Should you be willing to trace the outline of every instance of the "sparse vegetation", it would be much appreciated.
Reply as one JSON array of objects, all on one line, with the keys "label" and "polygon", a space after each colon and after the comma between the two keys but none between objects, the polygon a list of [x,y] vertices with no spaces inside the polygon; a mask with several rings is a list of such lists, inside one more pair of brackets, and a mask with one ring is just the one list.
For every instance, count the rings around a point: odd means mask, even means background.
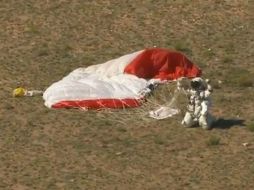
[{"label": "sparse vegetation", "polygon": [[228,56],[227,56],[223,58],[223,63],[228,64],[232,64],[234,62],[232,57]]},{"label": "sparse vegetation", "polygon": [[156,136],[154,139],[154,143],[159,144],[157,145],[161,145],[165,144],[165,140],[160,136]]},{"label": "sparse vegetation", "polygon": [[220,137],[215,136],[212,136],[208,139],[207,144],[209,146],[213,146],[220,145],[221,140]]},{"label": "sparse vegetation", "polygon": [[178,41],[175,45],[175,49],[179,51],[183,52],[190,56],[192,54],[192,50],[188,47],[190,46],[186,44],[185,45],[183,41]]},{"label": "sparse vegetation", "polygon": [[252,87],[254,83],[254,81],[253,83],[254,79],[250,76],[252,75],[247,75],[240,77],[238,81],[238,85],[241,87]]},{"label": "sparse vegetation", "polygon": [[240,68],[234,68],[234,67],[230,69],[227,74],[228,78],[226,80],[227,84],[232,85],[239,87],[245,88],[246,87],[251,87],[253,86],[253,82],[254,80],[250,71],[246,69]]},{"label": "sparse vegetation", "polygon": [[246,126],[249,131],[254,132],[254,122],[251,123]]},{"label": "sparse vegetation", "polygon": [[[156,1],[146,0],[129,1],[103,0],[48,1],[36,0],[5,0],[0,2],[0,70],[1,74],[0,111],[0,189],[33,189],[65,189],[69,190],[98,189],[208,189],[253,189],[254,183],[254,157],[251,144],[245,150],[240,143],[245,142],[253,142],[253,109],[254,98],[253,93],[253,37],[250,2],[246,0],[230,1],[220,1],[160,0]],[[187,102],[185,95],[179,96],[178,105],[182,113],[169,119],[158,121],[147,117],[148,111],[163,103],[170,101],[175,85],[160,86],[143,107],[135,109],[90,111],[76,110],[50,110],[44,106],[41,97],[13,99],[11,92],[18,84],[30,89],[45,89],[54,82],[60,79],[76,68],[101,63],[125,54],[153,46],[175,49],[183,52],[202,69],[205,78],[210,78],[212,83],[223,81],[213,92],[213,115],[225,119],[211,131],[205,131],[200,128],[186,129],[180,125]],[[229,122],[231,117],[232,121],[243,120],[250,124],[244,129],[234,122]],[[218,146],[223,138],[223,146]]]}]

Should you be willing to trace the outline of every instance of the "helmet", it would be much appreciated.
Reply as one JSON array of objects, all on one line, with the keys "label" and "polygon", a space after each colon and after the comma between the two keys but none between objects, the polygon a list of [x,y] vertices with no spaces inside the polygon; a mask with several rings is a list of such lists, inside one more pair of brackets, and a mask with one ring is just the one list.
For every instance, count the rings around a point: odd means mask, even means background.
[{"label": "helmet", "polygon": [[191,88],[195,90],[205,90],[205,83],[203,79],[199,77],[195,77],[197,78],[193,78],[190,83]]}]

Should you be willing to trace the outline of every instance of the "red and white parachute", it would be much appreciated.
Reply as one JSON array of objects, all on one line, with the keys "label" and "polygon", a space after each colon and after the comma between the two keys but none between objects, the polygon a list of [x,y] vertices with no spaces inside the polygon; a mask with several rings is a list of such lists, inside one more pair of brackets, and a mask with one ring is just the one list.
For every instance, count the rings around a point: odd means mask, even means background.
[{"label": "red and white parachute", "polygon": [[94,65],[84,68],[79,68],[75,70],[61,80],[52,84],[44,93],[43,97],[45,101],[45,105],[50,108],[90,108],[94,109],[103,108],[113,108],[136,107],[141,105],[141,101],[144,97],[140,92],[148,87],[151,81],[161,83],[159,82],[174,80],[183,77],[193,78],[201,75],[201,70],[195,65],[185,56],[182,53],[165,49],[151,48],[132,53],[106,62],[102,64]]}]

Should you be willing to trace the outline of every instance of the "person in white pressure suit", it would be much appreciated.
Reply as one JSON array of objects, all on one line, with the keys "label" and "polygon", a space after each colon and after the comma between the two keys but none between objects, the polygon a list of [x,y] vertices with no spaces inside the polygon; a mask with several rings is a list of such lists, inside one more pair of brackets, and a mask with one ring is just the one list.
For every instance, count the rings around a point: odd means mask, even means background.
[{"label": "person in white pressure suit", "polygon": [[209,82],[209,80],[203,80],[202,78],[198,77],[193,79],[192,78],[190,85],[190,89],[187,89],[186,92],[188,96],[189,101],[185,115],[183,121],[182,119],[182,124],[186,127],[192,127],[198,125],[202,127],[204,129],[211,129],[212,125],[214,121],[214,117],[209,113],[209,110],[211,106],[211,101],[210,96],[212,92],[212,88]]}]

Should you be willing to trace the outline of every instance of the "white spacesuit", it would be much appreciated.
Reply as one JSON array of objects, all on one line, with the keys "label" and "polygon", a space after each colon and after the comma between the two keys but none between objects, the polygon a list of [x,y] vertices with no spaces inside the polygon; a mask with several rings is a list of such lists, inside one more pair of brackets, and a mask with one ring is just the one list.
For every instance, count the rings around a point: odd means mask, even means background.
[{"label": "white spacesuit", "polygon": [[214,120],[214,119],[210,113],[209,114],[209,109],[211,105],[210,95],[212,92],[212,88],[210,84],[209,85],[209,80],[204,81],[202,78],[198,77],[191,80],[190,89],[186,90],[189,100],[189,104],[188,104],[186,113],[184,119],[182,120],[182,124],[186,127],[192,127],[196,125],[200,126],[204,129],[211,129],[212,124]]}]

